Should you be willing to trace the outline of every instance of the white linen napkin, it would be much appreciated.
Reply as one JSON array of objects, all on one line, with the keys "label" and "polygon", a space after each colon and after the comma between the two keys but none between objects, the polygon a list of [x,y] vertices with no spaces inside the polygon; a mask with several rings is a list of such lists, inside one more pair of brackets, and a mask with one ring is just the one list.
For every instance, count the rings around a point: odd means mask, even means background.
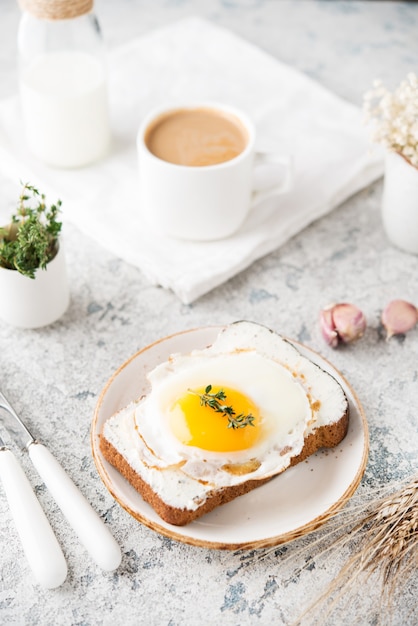
[{"label": "white linen napkin", "polygon": [[[114,142],[112,151],[108,158],[92,166],[74,170],[52,169],[35,160],[26,150],[17,96],[0,103],[0,172],[16,179],[38,184],[51,202],[59,198],[63,201],[63,220],[70,221],[113,253],[138,267],[151,282],[173,290],[184,303],[190,303],[250,265],[255,260],[277,248],[313,221],[330,211],[383,173],[383,160],[380,152],[371,153],[360,109],[340,99],[307,77],[230,32],[199,18],[188,18],[143,36],[109,53],[109,86]],[[199,100],[224,102],[242,109],[254,119],[262,147],[278,146],[281,154],[292,154],[295,168],[294,187],[290,193],[264,202],[252,210],[239,232],[225,240],[206,243],[187,242],[170,239],[152,230],[141,220],[138,199],[138,176],[136,136],[141,120],[151,107]]]}]

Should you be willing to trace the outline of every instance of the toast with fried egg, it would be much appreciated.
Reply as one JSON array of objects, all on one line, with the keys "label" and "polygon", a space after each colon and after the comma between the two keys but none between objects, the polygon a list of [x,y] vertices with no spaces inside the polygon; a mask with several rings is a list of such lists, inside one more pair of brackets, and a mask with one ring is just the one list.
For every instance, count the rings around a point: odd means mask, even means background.
[{"label": "toast with fried egg", "polygon": [[264,326],[246,321],[235,323],[223,328],[211,346],[185,355],[176,354],[147,374],[152,388],[146,396],[132,402],[105,422],[100,438],[100,449],[106,460],[115,467],[168,524],[185,525],[217,507],[265,483],[324,447],[335,447],[346,436],[349,418],[348,401],[340,384],[329,374],[299,352],[290,342]]}]

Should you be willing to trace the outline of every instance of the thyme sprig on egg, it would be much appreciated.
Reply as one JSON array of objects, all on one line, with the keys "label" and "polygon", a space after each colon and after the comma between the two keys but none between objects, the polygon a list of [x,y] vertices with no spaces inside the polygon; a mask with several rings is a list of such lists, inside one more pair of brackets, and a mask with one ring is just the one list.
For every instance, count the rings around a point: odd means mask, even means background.
[{"label": "thyme sprig on egg", "polygon": [[250,413],[246,415],[242,414],[236,415],[234,408],[223,403],[227,396],[221,388],[217,393],[212,393],[212,385],[207,385],[203,394],[200,394],[190,389],[187,391],[199,397],[201,406],[206,406],[223,415],[228,418],[228,428],[236,429],[243,428],[249,425],[254,426],[255,417]]}]

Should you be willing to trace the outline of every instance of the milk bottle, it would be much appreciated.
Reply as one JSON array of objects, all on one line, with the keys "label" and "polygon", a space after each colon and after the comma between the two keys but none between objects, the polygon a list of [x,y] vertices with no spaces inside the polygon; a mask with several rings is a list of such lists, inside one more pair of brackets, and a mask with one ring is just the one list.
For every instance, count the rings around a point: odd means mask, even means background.
[{"label": "milk bottle", "polygon": [[27,144],[32,153],[50,166],[65,168],[82,167],[107,155],[110,144],[110,131],[104,58],[98,22],[92,12],[93,0],[18,0],[24,10],[18,32],[20,98]]}]

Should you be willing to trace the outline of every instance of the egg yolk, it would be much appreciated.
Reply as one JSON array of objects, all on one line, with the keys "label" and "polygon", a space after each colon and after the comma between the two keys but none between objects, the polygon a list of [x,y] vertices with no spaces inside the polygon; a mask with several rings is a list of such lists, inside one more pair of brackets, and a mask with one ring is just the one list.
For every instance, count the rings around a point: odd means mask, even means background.
[{"label": "egg yolk", "polygon": [[[195,446],[205,450],[226,452],[243,450],[252,447],[260,435],[260,417],[258,408],[247,396],[231,388],[213,385],[210,391],[210,397],[204,388],[190,390],[173,404],[170,418],[171,428],[177,439],[186,445]],[[236,428],[228,427],[230,422],[228,416],[218,411],[201,400],[202,396],[210,400],[220,392],[225,393],[225,398],[218,401],[219,406],[232,407],[234,414],[229,417],[233,420],[243,415],[245,420],[251,415],[254,419],[246,425]]]}]

